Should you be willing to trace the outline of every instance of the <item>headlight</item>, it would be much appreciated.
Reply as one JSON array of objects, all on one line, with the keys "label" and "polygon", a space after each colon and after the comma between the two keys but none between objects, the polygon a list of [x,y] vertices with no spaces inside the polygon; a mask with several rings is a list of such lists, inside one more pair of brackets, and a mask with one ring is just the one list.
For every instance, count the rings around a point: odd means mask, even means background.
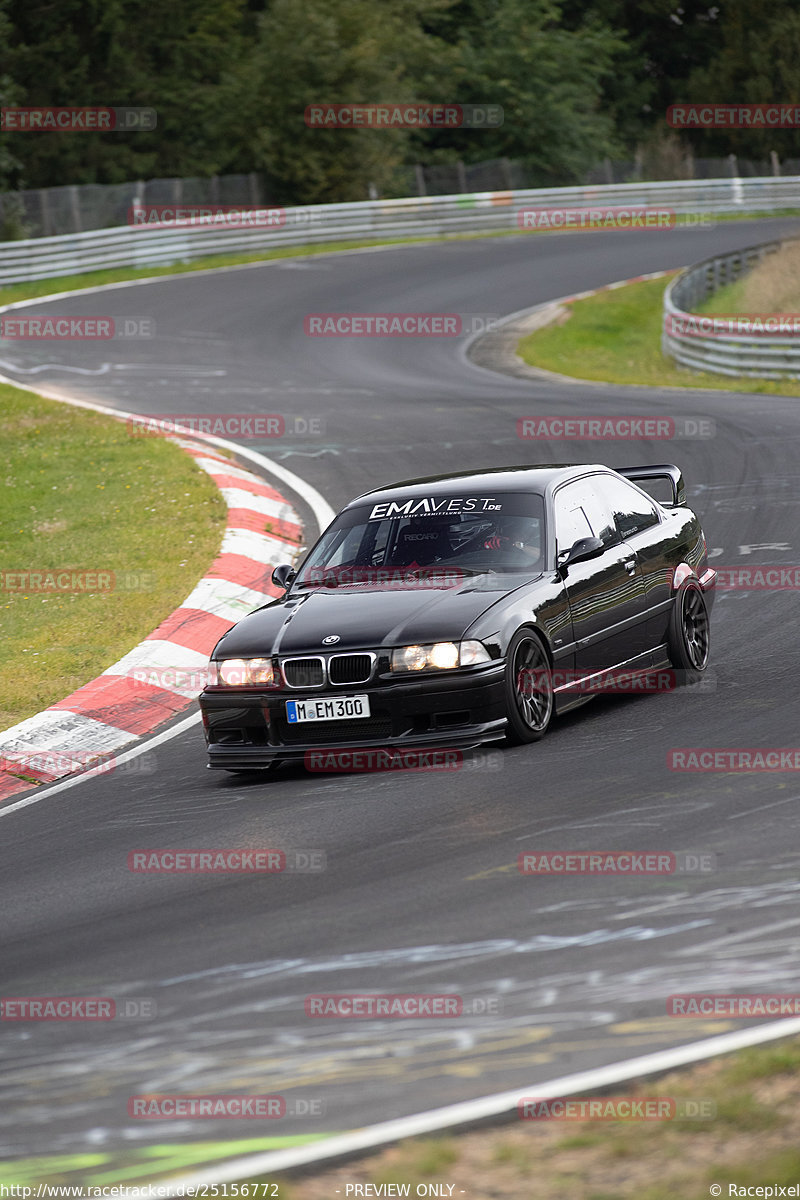
[{"label": "headlight", "polygon": [[462,643],[448,642],[441,642],[433,644],[413,645],[397,648],[392,651],[391,668],[392,672],[409,672],[427,670],[440,670],[474,665],[490,661],[490,656],[483,645],[477,641],[467,641]]},{"label": "headlight", "polygon": [[234,687],[249,686],[254,687],[275,685],[275,676],[271,658],[255,658],[250,660],[232,659],[209,663],[208,686],[221,686]]},{"label": "headlight", "polygon": [[413,671],[425,669],[428,664],[428,654],[434,647],[418,645],[409,646],[395,649],[392,654],[392,670],[401,671]]},{"label": "headlight", "polygon": [[429,653],[429,665],[434,668],[439,669],[451,669],[457,667],[459,663],[459,650],[457,645],[453,643],[437,643],[432,646]]},{"label": "headlight", "polygon": [[460,643],[460,664],[462,667],[475,665],[492,661],[491,657],[482,643],[476,640],[471,640]]}]

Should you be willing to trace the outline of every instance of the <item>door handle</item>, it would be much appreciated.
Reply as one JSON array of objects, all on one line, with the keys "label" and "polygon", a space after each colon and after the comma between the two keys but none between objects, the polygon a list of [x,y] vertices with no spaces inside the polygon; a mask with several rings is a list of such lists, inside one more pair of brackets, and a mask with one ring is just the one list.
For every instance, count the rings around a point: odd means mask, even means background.
[{"label": "door handle", "polygon": [[632,575],[636,573],[636,559],[630,559],[625,561],[624,566],[628,573]]}]

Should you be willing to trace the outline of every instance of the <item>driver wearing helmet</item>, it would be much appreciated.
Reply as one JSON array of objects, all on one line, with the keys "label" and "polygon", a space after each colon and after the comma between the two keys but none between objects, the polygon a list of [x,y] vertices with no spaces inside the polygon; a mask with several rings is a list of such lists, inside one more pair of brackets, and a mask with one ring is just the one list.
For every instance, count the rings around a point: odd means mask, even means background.
[{"label": "driver wearing helmet", "polygon": [[534,562],[540,558],[539,523],[530,518],[523,516],[506,516],[497,518],[494,532],[486,536],[482,544],[484,550],[511,553],[524,559],[525,563]]}]

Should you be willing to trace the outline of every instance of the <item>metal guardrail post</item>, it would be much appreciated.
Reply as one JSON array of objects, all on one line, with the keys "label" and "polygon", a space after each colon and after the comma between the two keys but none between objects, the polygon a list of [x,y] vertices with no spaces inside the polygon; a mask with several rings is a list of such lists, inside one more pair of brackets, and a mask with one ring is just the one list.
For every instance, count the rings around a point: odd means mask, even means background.
[{"label": "metal guardrail post", "polygon": [[407,239],[465,233],[516,231],[518,210],[529,207],[574,208],[629,206],[659,206],[681,213],[727,213],[746,209],[768,213],[776,208],[800,208],[800,175],[780,178],[686,180],[487,192],[412,197],[394,200],[373,200],[285,209],[286,222],[278,226],[236,227],[154,225],[105,228],[72,235],[51,236],[0,244],[0,285],[62,276],[109,268],[167,265],[222,253],[258,253],[277,247],[384,237]]}]

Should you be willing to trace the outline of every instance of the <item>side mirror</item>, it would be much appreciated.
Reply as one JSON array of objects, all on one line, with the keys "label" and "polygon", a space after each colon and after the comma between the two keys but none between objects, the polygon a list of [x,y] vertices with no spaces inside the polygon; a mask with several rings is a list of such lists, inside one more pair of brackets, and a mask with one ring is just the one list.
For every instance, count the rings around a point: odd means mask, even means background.
[{"label": "side mirror", "polygon": [[272,575],[272,583],[277,587],[286,590],[292,583],[296,577],[296,572],[290,564],[280,564],[274,568]]},{"label": "side mirror", "polygon": [[605,548],[601,539],[596,537],[584,537],[576,541],[569,550],[559,555],[558,565],[561,569],[565,569],[574,563],[594,558],[603,552]]}]

